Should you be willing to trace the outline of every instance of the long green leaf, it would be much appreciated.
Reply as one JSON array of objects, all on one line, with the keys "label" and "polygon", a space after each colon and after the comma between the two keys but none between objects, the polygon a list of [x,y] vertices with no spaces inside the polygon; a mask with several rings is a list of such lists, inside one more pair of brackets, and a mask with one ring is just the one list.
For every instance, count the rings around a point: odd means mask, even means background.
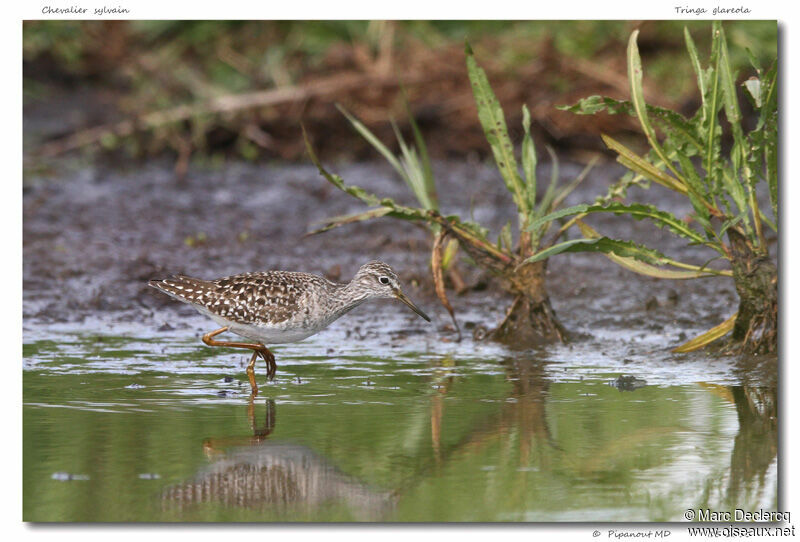
[{"label": "long green leaf", "polygon": [[540,201],[537,214],[541,215],[548,212],[552,209],[552,204],[557,195],[556,190],[559,178],[559,162],[555,153],[550,146],[546,146],[546,149],[551,159],[551,178],[545,193]]},{"label": "long green leaf", "polygon": [[530,126],[531,122],[530,113],[526,105],[523,105],[522,109],[523,113],[523,119],[522,121],[524,133],[522,145],[522,165],[525,176],[527,191],[527,197],[533,208],[535,204],[536,199],[537,179],[536,174],[537,158],[534,143],[530,131]]},{"label": "long green leaf", "polygon": [[698,216],[707,224],[710,219],[710,214],[708,209],[704,203],[697,195],[703,193],[704,189],[703,183],[696,170],[690,158],[683,153],[677,152],[676,154],[682,169],[689,188],[687,194],[694,209]]},{"label": "long green leaf", "polygon": [[[384,145],[366,126],[341,106],[337,104],[337,107],[361,136],[375,148],[389,163],[397,172],[412,191],[419,202],[424,208],[429,210],[438,208],[438,203],[436,199],[436,191],[427,154],[421,160],[413,147],[408,146],[395,123],[391,123],[401,150],[400,158],[396,157],[389,148]],[[416,128],[415,136],[418,145],[424,150],[424,141],[415,124],[411,124]]]},{"label": "long green leaf", "polygon": [[590,251],[587,249],[580,250],[582,249],[576,247],[588,245],[595,245],[600,239],[590,239],[582,238],[580,239],[574,239],[555,244],[540,251],[534,254],[525,260],[522,265],[539,261],[544,260],[552,256],[565,252],[571,252]]},{"label": "long green leaf", "polygon": [[734,213],[740,213],[748,210],[747,196],[745,189],[738,176],[738,170],[731,164],[727,164],[722,167],[721,186],[724,188],[725,192],[736,205],[737,209]]},{"label": "long green leaf", "polygon": [[641,157],[620,143],[609,136],[601,133],[601,137],[608,147],[618,153],[618,162],[640,175],[655,182],[680,193],[686,195],[691,191],[694,198],[704,206],[712,215],[721,216],[722,213],[713,204],[706,200],[702,193],[695,190],[690,182],[686,181],[682,182],[676,180],[660,170],[654,165],[646,159]]},{"label": "long green leaf", "polygon": [[401,157],[400,161],[403,169],[403,177],[409,187],[412,191],[419,202],[424,208],[429,210],[434,208],[433,203],[429,196],[428,187],[426,183],[424,170],[419,158],[414,148],[407,145],[396,123],[392,122],[392,126],[401,151]]},{"label": "long green leaf", "polygon": [[702,131],[705,136],[705,151],[703,157],[703,165],[708,177],[708,184],[712,191],[716,192],[719,188],[722,175],[719,157],[720,151],[721,130],[717,121],[717,114],[722,105],[720,98],[720,77],[719,70],[720,48],[720,35],[712,24],[712,47],[707,79],[708,83],[707,95],[703,99],[701,122]]},{"label": "long green leaf", "polygon": [[667,260],[660,252],[628,241],[617,240],[606,237],[586,238],[569,240],[556,244],[541,251],[524,260],[523,264],[531,263],[542,260],[563,252],[598,252],[606,254],[614,254],[618,256],[636,259],[654,265],[664,265]]},{"label": "long green leaf", "polygon": [[605,206],[595,206],[591,207],[586,211],[587,213],[600,212],[609,212],[619,215],[626,215],[638,220],[647,218],[653,221],[656,225],[667,228],[678,235],[698,243],[705,243],[704,237],[693,229],[685,222],[679,219],[669,212],[661,210],[652,205],[640,204],[625,204],[616,202]]},{"label": "long green leaf", "polygon": [[304,127],[302,129],[306,148],[310,158],[322,176],[339,189],[348,194],[360,200],[369,206],[374,207],[388,207],[392,211],[387,215],[407,220],[420,221],[429,223],[433,221],[430,211],[423,209],[404,206],[397,204],[392,198],[379,198],[359,187],[351,185],[347,185],[340,176],[328,172],[323,166],[316,155],[314,151],[307,133]]},{"label": "long green leaf", "polygon": [[778,221],[778,185],[777,162],[778,117],[777,110],[777,63],[774,63],[766,73],[761,84],[762,96],[762,106],[759,112],[759,120],[754,131],[764,134],[761,144],[764,155],[763,160],[774,220]]},{"label": "long green leaf", "polygon": [[756,72],[759,78],[763,75],[763,70],[761,64],[759,60],[748,47],[745,47],[745,51],[749,61],[751,65]]},{"label": "long green leaf", "polygon": [[509,220],[502,229],[498,237],[498,241],[497,245],[500,250],[504,249],[510,253],[513,249],[513,244],[511,230],[511,223]]},{"label": "long green leaf", "polygon": [[590,205],[582,204],[559,210],[539,218],[531,224],[530,228],[535,228],[544,223],[566,216],[582,214],[605,213],[613,213],[617,215],[626,215],[638,220],[647,219],[652,220],[658,227],[665,227],[676,234],[697,243],[707,244],[705,238],[686,223],[668,212],[659,209],[654,206],[636,203],[632,204],[625,204],[617,202],[613,202],[607,205]]},{"label": "long green leaf", "polygon": [[505,118],[501,107],[490,85],[484,70],[478,66],[471,49],[467,47],[467,68],[480,121],[486,138],[492,150],[495,161],[507,188],[511,193],[515,203],[520,212],[520,227],[527,218],[531,207],[524,184],[518,172],[513,146],[508,134]]},{"label": "long green leaf", "polygon": [[[684,263],[665,257],[665,264],[685,270],[679,271],[666,269],[648,264],[634,258],[619,256],[613,253],[604,254],[608,259],[622,267],[641,275],[662,279],[681,280],[717,276],[732,276],[732,272],[728,270],[715,270]],[[577,224],[583,235],[587,238],[598,238],[603,237],[595,229],[578,219]]]},{"label": "long green leaf", "polygon": [[331,217],[322,221],[324,226],[307,233],[306,236],[319,234],[344,225],[389,215],[392,211],[392,207],[378,207],[364,212],[355,214]]},{"label": "long green leaf", "polygon": [[[699,152],[704,147],[691,123],[679,113],[668,109],[646,104],[646,111],[658,122],[660,127],[666,132],[677,134]],[[604,111],[610,114],[628,114],[636,117],[636,111],[630,100],[619,100],[604,96],[594,95],[580,100],[572,106],[557,106],[557,109],[585,115],[592,114]]]},{"label": "long green leaf", "polygon": [[628,77],[630,85],[631,99],[638,118],[650,146],[676,178],[676,183],[684,185],[686,184],[679,173],[665,155],[657,139],[656,133],[649,121],[643,90],[643,72],[637,42],[639,30],[635,30],[629,38],[627,59]]},{"label": "long green leaf", "polygon": [[357,198],[369,206],[380,206],[380,200],[377,196],[373,195],[358,187],[350,186],[346,185],[340,176],[332,174],[325,170],[314,151],[307,133],[304,127],[302,129],[306,149],[312,162],[317,168],[321,175],[327,179],[332,184],[341,190]]},{"label": "long green leaf", "polygon": [[[698,136],[698,152],[703,158],[703,164],[707,173],[703,180],[710,203],[715,207],[718,188],[716,181],[719,177],[719,168],[715,167],[718,162],[712,161],[713,151],[718,143],[719,133],[715,120],[718,107],[714,105],[717,101],[717,79],[716,72],[712,66],[705,72],[700,63],[697,49],[688,28],[684,27],[684,34],[687,48],[696,77],[701,99],[701,106],[692,121]],[[710,95],[709,86],[713,77],[714,95]],[[695,179],[686,179],[690,183]]]},{"label": "long green leaf", "polygon": [[760,86],[762,93],[761,100],[762,104],[759,115],[759,120],[756,129],[761,129],[768,119],[777,113],[777,63],[774,63],[764,76]]},{"label": "long green leaf", "polygon": [[415,141],[419,154],[422,167],[425,188],[427,193],[431,208],[437,210],[439,206],[438,201],[438,195],[434,177],[430,158],[427,150],[427,146],[423,136],[413,115],[404,93],[404,99],[407,116],[413,132]]},{"label": "long green leaf", "polygon": [[390,149],[383,144],[367,127],[340,105],[338,103],[336,107],[347,119],[358,133],[378,151],[389,163],[397,172],[405,181],[405,172],[400,162]]},{"label": "long green leaf", "polygon": [[532,230],[535,229],[546,223],[568,216],[572,216],[586,213],[587,210],[593,206],[589,204],[579,204],[577,205],[563,208],[541,216],[537,218],[527,227]]},{"label": "long green leaf", "polygon": [[735,143],[742,143],[743,139],[743,134],[741,124],[742,117],[738,102],[738,99],[735,86],[736,75],[732,70],[727,45],[723,28],[719,21],[714,21],[715,32],[718,32],[720,43],[720,53],[719,66],[723,100],[726,116],[731,127]]},{"label": "long green leaf", "polygon": [[775,126],[775,120],[766,122],[765,128],[769,130],[766,136],[766,140],[764,148],[765,155],[764,159],[771,206],[772,206],[774,220],[778,223],[778,190],[777,137],[777,130]]},{"label": "long green leaf", "polygon": [[[695,44],[687,27],[684,27],[684,35],[687,48],[694,71],[696,76],[698,87],[700,91],[702,101],[705,103],[707,91],[707,84],[704,72],[700,63],[699,58]],[[705,106],[700,109],[705,113]],[[701,122],[705,120],[705,117],[702,117]]]},{"label": "long green leaf", "polygon": [[[736,75],[732,69],[728,51],[727,43],[722,25],[719,21],[714,21],[714,27],[719,34],[720,44],[720,59],[719,63],[723,100],[727,119],[731,127],[734,142],[731,155],[735,172],[741,169],[744,183],[737,178],[735,183],[727,184],[730,188],[739,192],[743,183],[747,189],[747,203],[751,212],[759,244],[763,246],[764,242],[757,200],[755,192],[756,173],[750,169],[748,158],[748,146],[745,140],[741,123],[742,117],[738,102],[735,83]],[[749,230],[750,223],[749,218],[745,216],[745,227]]]},{"label": "long green leaf", "polygon": [[[617,256],[616,254],[611,253],[605,255],[613,262],[620,266],[638,274],[655,278],[671,280],[684,280],[718,276],[725,274],[707,271],[698,271],[676,270],[666,269],[645,263],[634,258]],[[666,263],[673,265],[670,261]]]},{"label": "long green leaf", "polygon": [[647,160],[641,157],[629,149],[625,146],[609,136],[602,134],[601,137],[607,146],[619,154],[618,161],[636,173],[665,187],[676,191],[686,195],[687,187],[654,166]]}]

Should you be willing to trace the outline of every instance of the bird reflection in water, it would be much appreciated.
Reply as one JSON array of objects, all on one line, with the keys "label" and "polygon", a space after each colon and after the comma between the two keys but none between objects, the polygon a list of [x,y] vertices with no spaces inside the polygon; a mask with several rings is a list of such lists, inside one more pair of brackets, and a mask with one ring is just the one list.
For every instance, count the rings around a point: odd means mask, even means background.
[{"label": "bird reflection in water", "polygon": [[227,507],[270,510],[289,517],[313,515],[315,511],[331,505],[347,507],[355,521],[381,521],[394,507],[394,496],[389,492],[378,491],[341,472],[326,459],[307,447],[293,444],[270,441],[269,437],[276,424],[276,405],[272,399],[267,399],[265,422],[261,425],[256,425],[254,400],[251,396],[247,411],[253,435],[217,439],[208,437],[203,443],[203,451],[213,463],[200,471],[192,480],[166,488],[161,496],[165,507],[183,510],[202,503],[217,503]]}]

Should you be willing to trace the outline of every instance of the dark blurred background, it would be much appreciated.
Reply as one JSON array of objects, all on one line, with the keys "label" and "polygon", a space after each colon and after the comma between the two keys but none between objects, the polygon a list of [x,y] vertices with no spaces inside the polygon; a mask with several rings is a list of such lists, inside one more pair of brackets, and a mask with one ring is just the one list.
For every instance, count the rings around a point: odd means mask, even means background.
[{"label": "dark blurred background", "polygon": [[[24,125],[26,168],[42,169],[47,159],[77,152],[115,159],[174,158],[177,173],[184,173],[190,161],[261,160],[303,160],[301,122],[307,127],[323,157],[349,160],[376,156],[334,107],[338,102],[361,119],[386,142],[395,142],[389,120],[393,118],[407,131],[404,93],[436,158],[457,158],[489,152],[477,119],[465,68],[464,43],[468,39],[504,107],[513,139],[519,140],[522,103],[531,109],[535,138],[574,159],[601,148],[600,131],[625,139],[639,132],[632,117],[602,115],[578,116],[555,108],[595,93],[627,99],[626,44],[631,31],[640,28],[639,45],[645,71],[645,95],[650,103],[692,114],[699,103],[696,82],[685,47],[683,28],[688,27],[699,49],[701,61],[707,61],[711,30],[709,22],[683,21],[173,21],[27,21],[23,28]],[[777,57],[777,25],[775,21],[734,21],[724,24],[740,81],[752,74],[745,47],[767,66]]]}]

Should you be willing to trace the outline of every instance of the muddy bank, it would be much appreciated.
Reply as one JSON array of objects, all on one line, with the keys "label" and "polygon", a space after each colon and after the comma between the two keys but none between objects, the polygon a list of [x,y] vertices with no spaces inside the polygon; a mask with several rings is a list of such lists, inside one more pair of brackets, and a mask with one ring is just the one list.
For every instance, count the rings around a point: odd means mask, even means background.
[{"label": "muddy bank", "polygon": [[[430,240],[425,229],[387,218],[354,225],[304,239],[314,223],[330,216],[362,210],[361,204],[325,183],[312,167],[232,163],[218,170],[191,170],[185,182],[176,182],[168,162],[153,162],[118,170],[92,166],[61,175],[31,178],[24,188],[24,317],[26,323],[77,322],[100,315],[113,321],[170,322],[190,310],[146,287],[146,280],[178,272],[208,279],[249,270],[292,269],[321,273],[337,280],[347,281],[363,261],[380,258],[395,267],[408,285],[410,294],[424,302],[442,328],[447,326],[446,314],[436,301],[428,271]],[[554,308],[573,335],[598,337],[624,329],[635,335],[657,335],[670,344],[721,321],[737,309],[732,281],[719,279],[673,282],[644,278],[623,270],[598,255],[562,255],[551,259],[547,278]],[[478,163],[440,162],[435,166],[444,214],[460,213],[499,230],[514,215],[512,204],[495,170]],[[703,264],[707,258],[705,251],[686,247],[666,233],[646,223],[604,217],[593,224],[608,236],[634,239],[685,260]],[[458,313],[473,308],[486,319],[471,324],[491,326],[510,301],[478,270],[463,264],[468,283],[488,286],[452,299]],[[382,164],[331,164],[347,181],[412,204],[407,188]],[[566,204],[594,199],[621,172],[615,166],[601,166]],[[682,217],[691,212],[686,203],[657,188],[645,195]],[[579,165],[561,165],[561,176],[566,180],[578,173]],[[550,173],[546,164],[539,169],[543,179]]]}]

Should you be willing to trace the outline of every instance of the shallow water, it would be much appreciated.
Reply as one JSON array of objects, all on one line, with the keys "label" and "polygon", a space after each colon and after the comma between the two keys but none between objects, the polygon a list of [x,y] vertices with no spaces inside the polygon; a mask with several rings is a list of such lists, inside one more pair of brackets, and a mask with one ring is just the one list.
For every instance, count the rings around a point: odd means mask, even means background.
[{"label": "shallow water", "polygon": [[[367,329],[346,341],[347,326],[338,326],[303,343],[275,348],[279,370],[274,382],[265,384],[264,365],[258,367],[260,394],[251,401],[244,367],[248,356],[229,350],[206,348],[183,329],[155,334],[131,326],[124,335],[86,334],[74,329],[27,330],[24,351],[24,520],[33,521],[681,521],[686,508],[777,509],[777,411],[775,387],[726,359],[659,363],[655,369],[587,351],[588,342],[539,352],[513,353],[493,344],[428,342],[415,333],[411,320],[379,317],[373,323],[402,329],[413,338],[388,341]],[[638,379],[619,381],[621,374]]]},{"label": "shallow water", "polygon": [[[473,339],[476,330],[495,326],[511,300],[492,283],[451,299],[465,338],[458,343],[429,281],[430,233],[390,220],[376,220],[303,239],[315,221],[364,209],[323,182],[311,166],[229,164],[222,170],[191,170],[186,183],[175,183],[171,165],[152,163],[122,171],[96,166],[29,181],[24,192],[23,387],[24,520],[46,521],[682,521],[686,508],[773,510],[777,509],[777,359],[696,354],[675,355],[669,349],[727,319],[738,307],[732,280],[664,281],[633,275],[598,255],[562,254],[549,261],[547,283],[552,305],[574,340],[538,350],[516,351]],[[203,346],[198,337],[212,328],[208,319],[146,286],[148,280],[179,272],[209,279],[243,271],[278,269],[318,272],[346,282],[362,262],[378,258],[399,271],[406,292],[434,319],[432,325],[388,301],[363,306],[302,343],[275,347],[279,373],[251,403],[244,369],[248,354]],[[473,217],[497,232],[516,213],[494,167],[452,162],[435,164],[444,213]],[[608,216],[594,224],[607,236],[632,239],[684,260],[702,265],[710,256],[648,224]],[[350,182],[408,203],[409,192],[386,165],[350,164],[339,171]],[[565,204],[593,201],[621,171],[599,167]],[[682,217],[691,212],[689,203],[655,190],[643,196]],[[461,264],[468,284],[480,284],[483,274]],[[562,177],[569,178],[582,168],[562,163]]]}]

